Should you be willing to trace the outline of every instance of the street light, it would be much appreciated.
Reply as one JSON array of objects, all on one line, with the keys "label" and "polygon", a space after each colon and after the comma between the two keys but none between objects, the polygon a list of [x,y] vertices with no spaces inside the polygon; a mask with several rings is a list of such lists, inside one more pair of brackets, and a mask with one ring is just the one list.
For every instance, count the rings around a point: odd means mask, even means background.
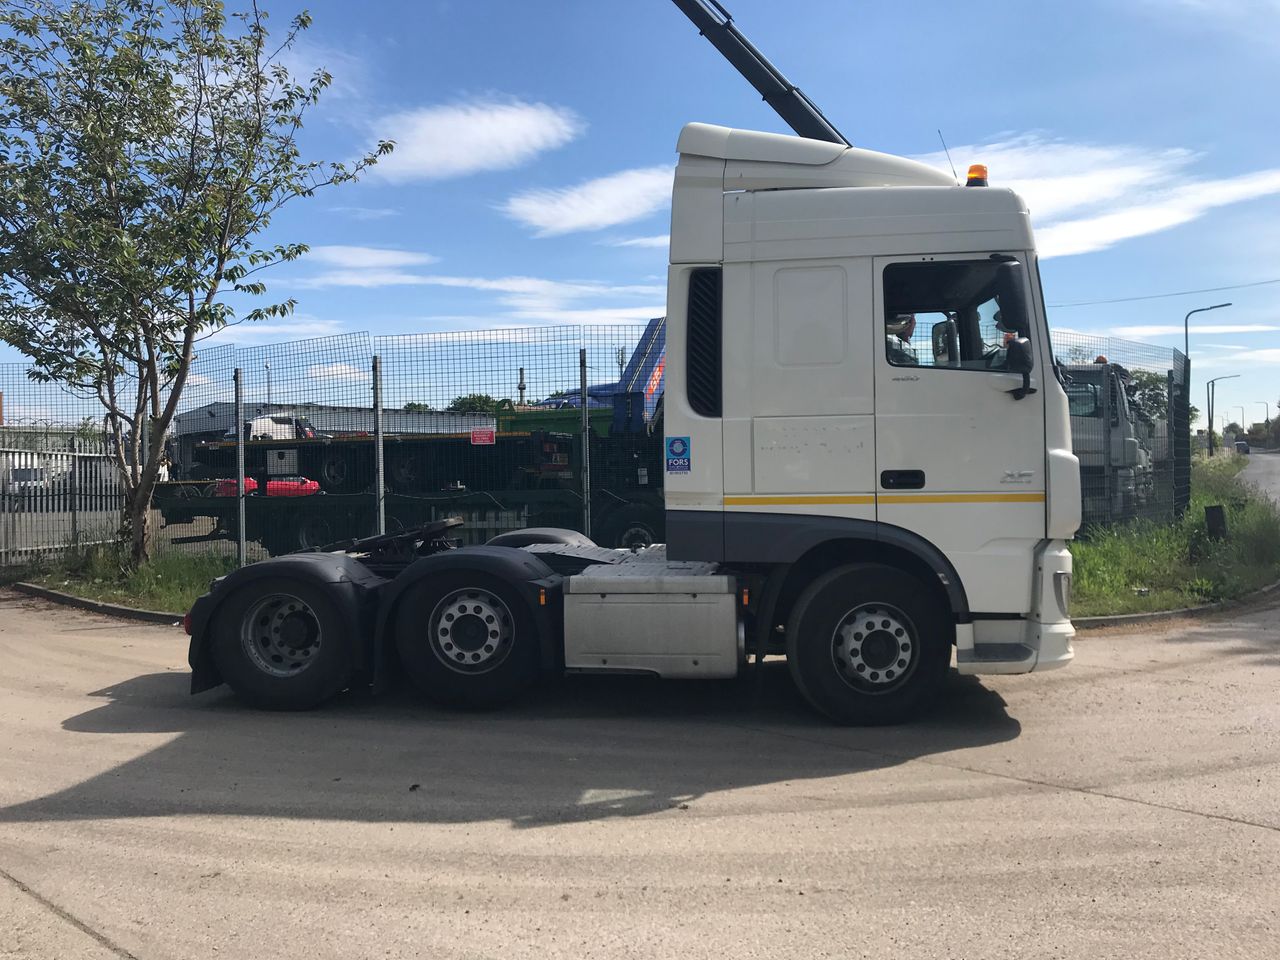
[{"label": "street light", "polygon": [[1189,320],[1190,316],[1197,313],[1210,311],[1231,306],[1232,302],[1228,302],[1219,304],[1195,309],[1188,312],[1184,318],[1184,357],[1189,358]]},{"label": "street light", "polygon": [[1269,401],[1255,401],[1255,403],[1263,405],[1266,412],[1265,425],[1269,430],[1270,424]]},{"label": "street light", "polygon": [[1216,395],[1216,382],[1221,380],[1237,378],[1242,375],[1225,375],[1220,377],[1211,379],[1206,382],[1208,434],[1208,452],[1211,458],[1213,454],[1213,420]]},{"label": "street light", "polygon": [[269,409],[271,405],[271,367],[269,362],[264,362],[264,366],[266,375],[266,404]]},{"label": "street light", "polygon": [[1241,417],[1238,423],[1242,431],[1246,430],[1246,425],[1245,421],[1246,419],[1244,406],[1237,405],[1232,408],[1241,410]]}]

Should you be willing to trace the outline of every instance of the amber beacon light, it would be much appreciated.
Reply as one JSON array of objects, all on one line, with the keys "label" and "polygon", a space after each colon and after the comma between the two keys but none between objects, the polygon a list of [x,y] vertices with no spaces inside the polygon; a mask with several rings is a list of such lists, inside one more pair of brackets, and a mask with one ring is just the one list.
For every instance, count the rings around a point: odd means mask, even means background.
[{"label": "amber beacon light", "polygon": [[972,164],[969,168],[967,176],[966,186],[973,187],[977,186],[984,187],[988,185],[988,170],[986,164]]}]

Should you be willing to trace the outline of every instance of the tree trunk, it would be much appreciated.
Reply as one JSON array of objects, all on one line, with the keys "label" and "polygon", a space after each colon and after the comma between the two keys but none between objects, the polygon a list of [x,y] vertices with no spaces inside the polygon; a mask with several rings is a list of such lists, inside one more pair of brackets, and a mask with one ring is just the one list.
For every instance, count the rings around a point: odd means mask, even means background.
[{"label": "tree trunk", "polygon": [[123,516],[123,536],[129,544],[131,562],[135,566],[139,566],[147,562],[151,555],[151,515],[152,485],[148,484],[128,491]]}]

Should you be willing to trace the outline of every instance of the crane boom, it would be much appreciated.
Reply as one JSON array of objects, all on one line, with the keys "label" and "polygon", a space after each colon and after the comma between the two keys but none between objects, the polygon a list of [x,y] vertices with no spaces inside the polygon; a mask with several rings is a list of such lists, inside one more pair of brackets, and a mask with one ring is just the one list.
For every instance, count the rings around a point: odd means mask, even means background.
[{"label": "crane boom", "polygon": [[797,87],[790,82],[735,26],[729,13],[717,0],[672,0],[675,4],[713,45],[762,96],[781,118],[801,137],[849,145],[849,141],[831,124],[816,105]]}]

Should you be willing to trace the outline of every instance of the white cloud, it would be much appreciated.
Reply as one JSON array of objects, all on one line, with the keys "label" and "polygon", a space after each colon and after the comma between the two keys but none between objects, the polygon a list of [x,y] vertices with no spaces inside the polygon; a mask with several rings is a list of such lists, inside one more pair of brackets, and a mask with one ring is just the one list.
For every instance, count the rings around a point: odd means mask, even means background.
[{"label": "white cloud", "polygon": [[304,257],[308,261],[345,270],[383,269],[432,264],[440,259],[430,254],[387,248],[343,245],[319,245],[311,247]]},{"label": "white cloud", "polygon": [[[993,183],[1013,188],[1027,203],[1036,222],[1037,247],[1042,258],[1081,254],[1105,249],[1123,241],[1164,231],[1194,221],[1215,208],[1280,193],[1280,168],[1218,179],[1197,178],[1192,171],[1198,155],[1183,148],[1163,149],[1120,144],[1106,145],[1072,143],[1029,134],[984,144],[959,146],[952,151],[960,166],[970,161],[988,163]],[[920,157],[924,162],[944,168],[946,158],[938,152]]]},{"label": "white cloud", "polygon": [[488,313],[450,315],[461,320],[482,319],[490,324],[543,322],[560,323],[623,323],[644,321],[664,314],[665,285],[658,283],[621,284],[596,281],[556,280],[528,276],[484,277],[431,274],[392,268],[382,268],[330,270],[294,281],[296,286],[309,289],[341,287],[428,286],[467,290],[488,295],[496,301],[497,307]]},{"label": "white cloud", "polygon": [[348,363],[339,362],[329,364],[313,365],[306,370],[306,379],[311,380],[347,383],[358,383],[370,381],[371,372]]},{"label": "white cloud", "polygon": [[329,212],[347,215],[354,219],[362,221],[370,221],[383,219],[399,215],[400,211],[393,208],[385,208],[354,206],[334,206],[328,208]]},{"label": "white cloud", "polygon": [[330,73],[331,83],[320,99],[322,104],[331,99],[346,99],[358,97],[365,83],[367,71],[362,60],[352,53],[314,41],[308,38],[301,38],[289,49],[281,51],[277,58],[278,62],[287,68],[295,82],[306,84],[319,69]]},{"label": "white cloud", "polygon": [[[1137,325],[1116,327],[1109,333],[1122,338],[1135,338],[1154,337],[1177,334],[1182,335],[1185,328],[1180,323],[1166,325]],[[1270,332],[1280,331],[1280,325],[1270,324],[1244,324],[1200,325],[1192,324],[1189,328],[1190,334],[1232,334]]]},{"label": "white cloud", "polygon": [[604,241],[605,245],[615,247],[656,248],[665,248],[669,246],[670,238],[668,233],[662,235],[627,238],[622,238]]},{"label": "white cloud", "polygon": [[561,106],[512,100],[479,100],[407,110],[382,118],[376,126],[379,135],[396,141],[396,149],[373,168],[372,174],[395,183],[466,176],[475,172],[505,170],[520,166],[546,151],[558,148],[578,137],[587,126],[572,110]]},{"label": "white cloud", "polygon": [[511,197],[501,207],[508,216],[534,229],[539,237],[554,236],[572,232],[597,230],[639,220],[665,208],[671,200],[673,167],[664,165],[627,170],[564,188],[530,190]]},{"label": "white cloud", "polygon": [[301,313],[289,320],[262,322],[244,322],[223,328],[210,336],[208,342],[212,345],[231,343],[247,344],[328,336],[343,332],[339,321],[315,318]]}]

